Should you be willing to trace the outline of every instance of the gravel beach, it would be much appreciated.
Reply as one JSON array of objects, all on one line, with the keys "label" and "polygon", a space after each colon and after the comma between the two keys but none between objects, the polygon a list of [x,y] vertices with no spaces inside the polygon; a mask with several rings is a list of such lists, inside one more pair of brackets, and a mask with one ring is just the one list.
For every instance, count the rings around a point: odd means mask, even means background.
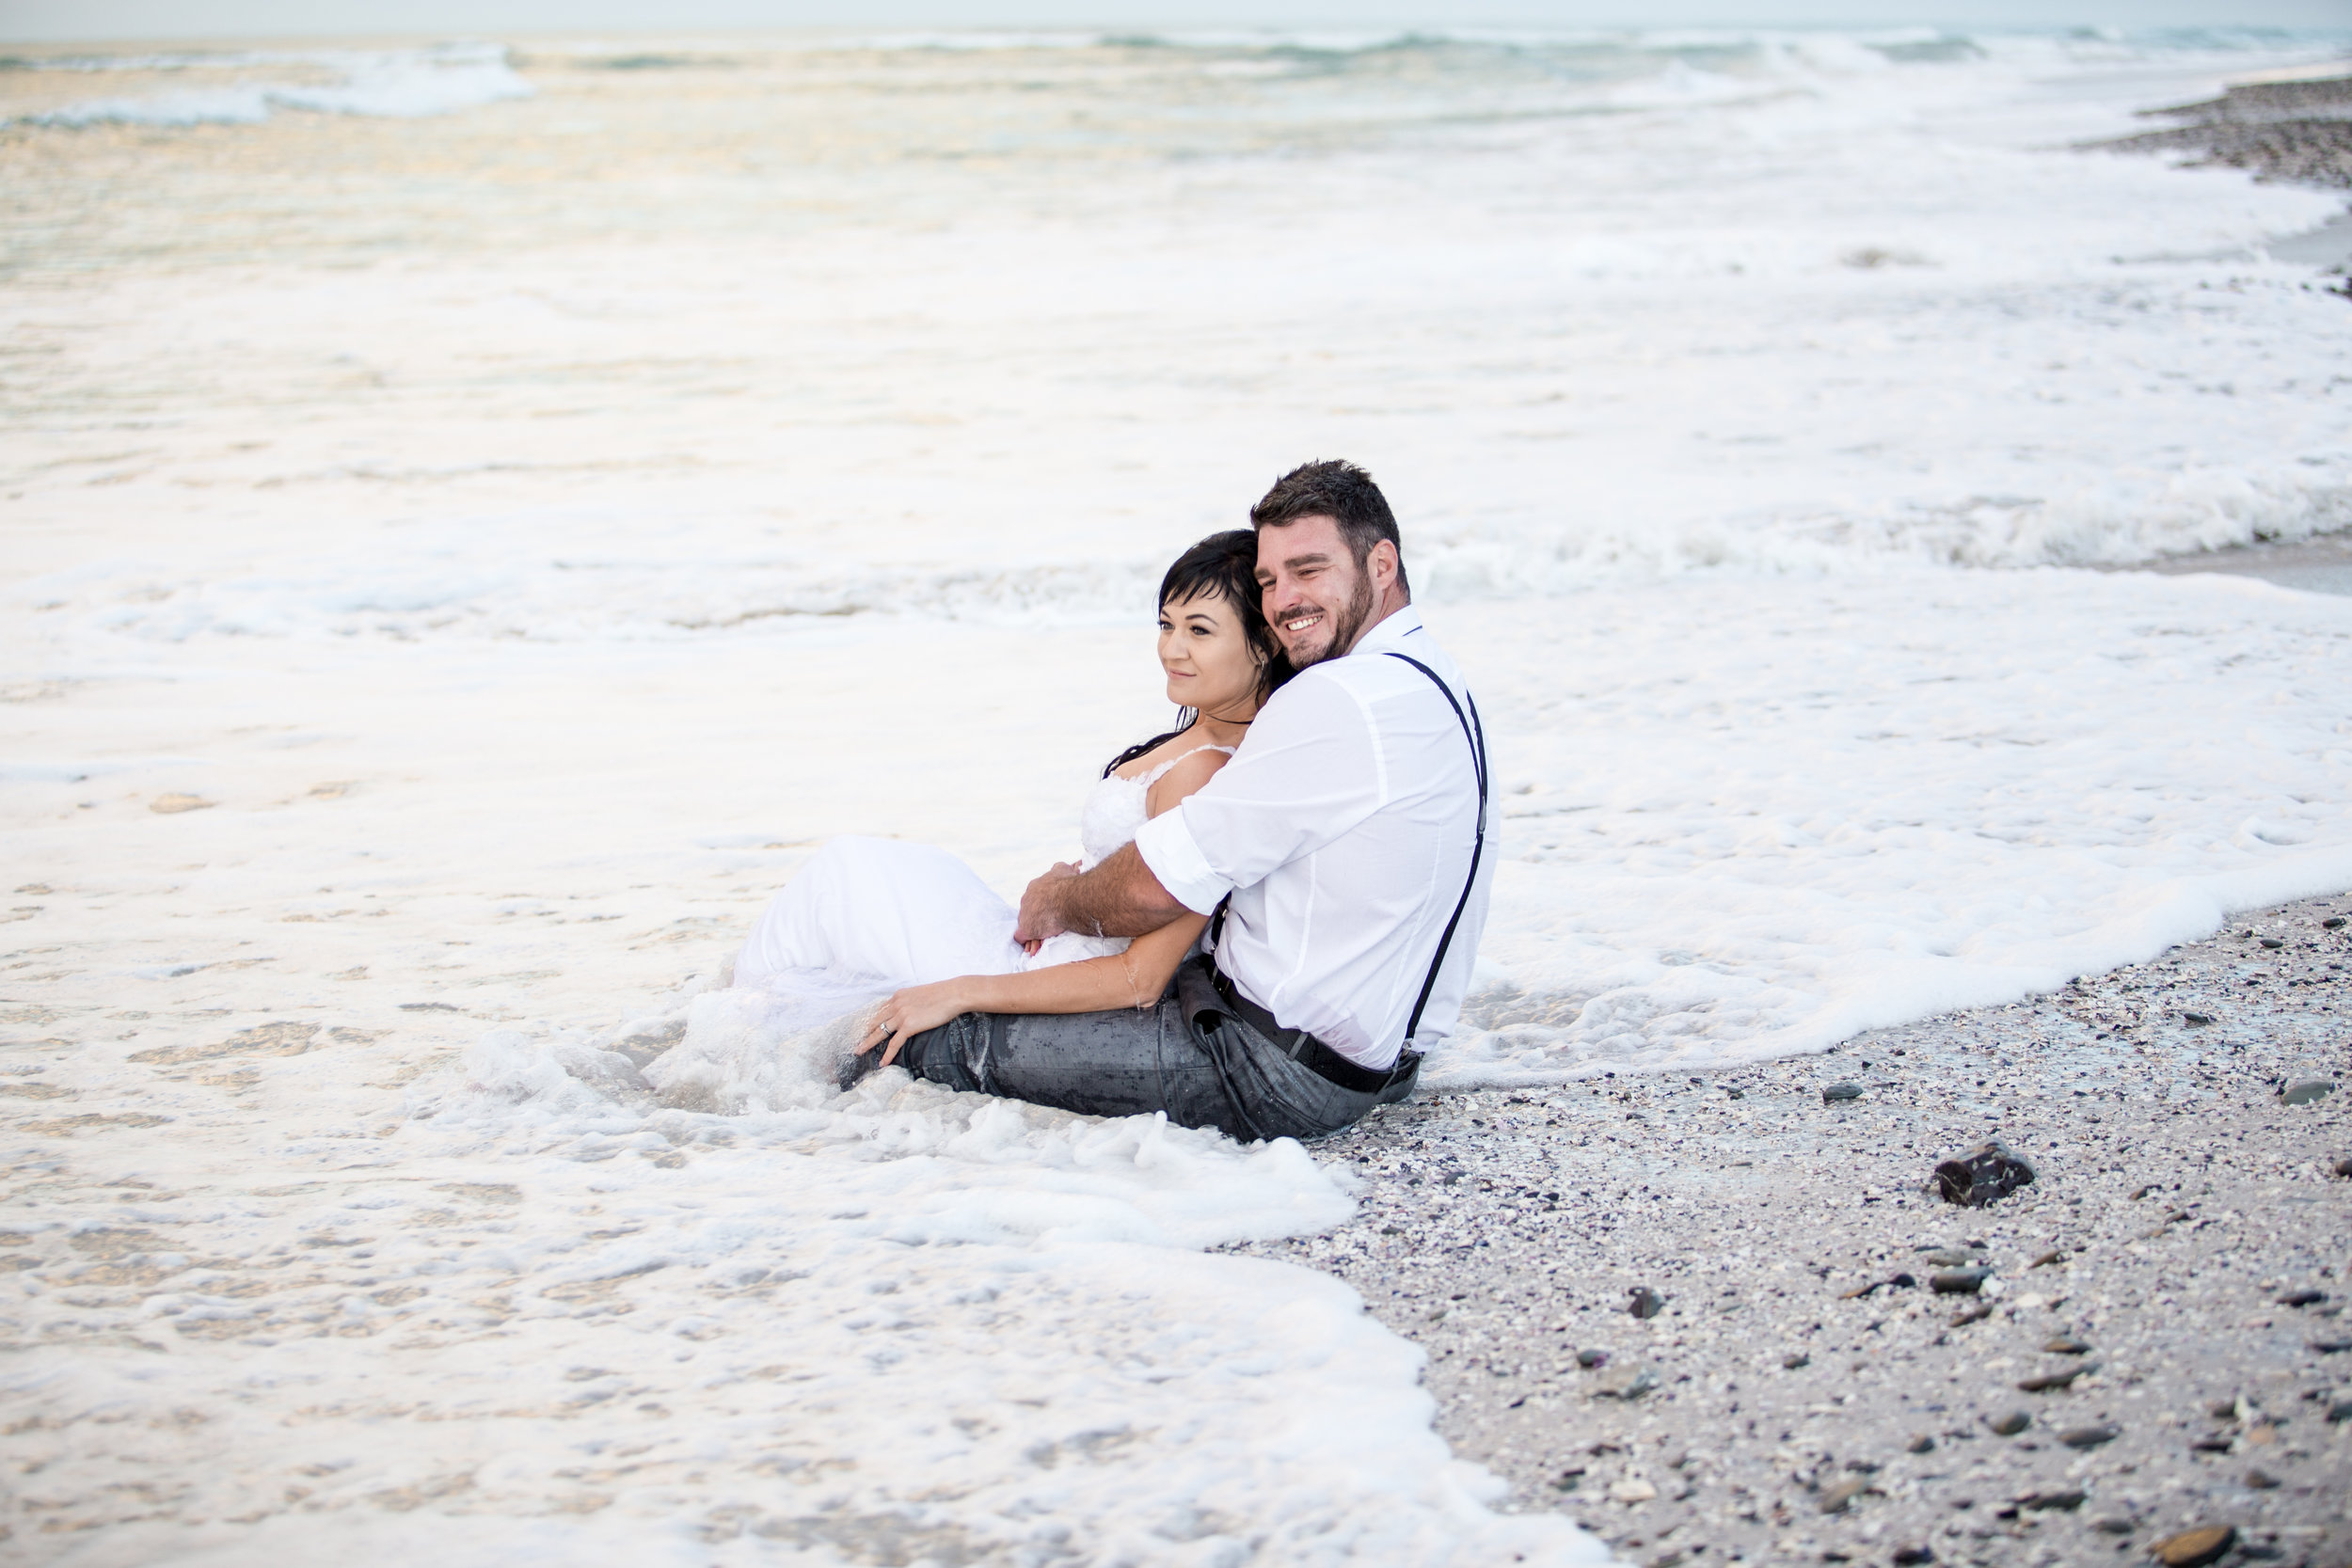
[{"label": "gravel beach", "polygon": [[[2342,1085],[2352,1064],[2352,895],[2237,917],[2217,937],[2031,1000],[1867,1034],[1824,1054],[1698,1075],[1607,1076],[1549,1090],[1443,1093],[1391,1109],[1317,1151],[1363,1179],[1358,1217],[1333,1233],[1248,1249],[1327,1269],[1358,1288],[1379,1319],[1423,1347],[1444,1436],[1512,1481],[1518,1507],[1567,1512],[1643,1565],[1763,1560],[2010,1565],[2147,1560],[2277,1562],[2330,1568],[2352,1560],[2352,1317],[2346,1317],[2352,1118]],[[1931,1170],[1994,1138],[2031,1166],[2034,1180],[1984,1208],[1945,1201]]]},{"label": "gravel beach", "polygon": [[2179,121],[2169,128],[2096,144],[2099,149],[2121,151],[2194,153],[2189,166],[2217,165],[2251,170],[2257,179],[2352,188],[2352,72],[2282,74],[2280,78],[2233,84],[2218,99],[2144,111],[2144,117]]}]

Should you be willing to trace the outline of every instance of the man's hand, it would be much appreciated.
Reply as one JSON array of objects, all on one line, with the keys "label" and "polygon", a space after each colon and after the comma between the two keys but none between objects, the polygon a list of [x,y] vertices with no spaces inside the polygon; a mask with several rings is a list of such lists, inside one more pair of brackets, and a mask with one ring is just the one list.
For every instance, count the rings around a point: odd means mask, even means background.
[{"label": "man's hand", "polygon": [[1068,928],[1063,917],[1059,899],[1079,874],[1077,865],[1071,863],[1057,863],[1046,872],[1033,880],[1023,893],[1014,939],[1033,957],[1045,939],[1064,933]]},{"label": "man's hand", "polygon": [[1072,931],[1094,937],[1138,937],[1157,930],[1186,911],[1159,882],[1132,842],[1084,874],[1069,863],[1057,863],[1029,884],[1024,895],[1016,926],[1015,939],[1032,953],[1047,938]]}]

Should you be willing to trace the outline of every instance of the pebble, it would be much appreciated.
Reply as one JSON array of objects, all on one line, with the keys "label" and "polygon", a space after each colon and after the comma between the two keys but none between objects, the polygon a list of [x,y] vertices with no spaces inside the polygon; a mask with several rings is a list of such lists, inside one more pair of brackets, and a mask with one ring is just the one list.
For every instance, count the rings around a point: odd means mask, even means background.
[{"label": "pebble", "polygon": [[2135,1522],[2127,1518],[2115,1516],[2104,1516],[2089,1521],[2089,1528],[2101,1533],[2122,1536],[2133,1533],[2136,1528]]},{"label": "pebble", "polygon": [[1934,1451],[1936,1447],[1935,1439],[1931,1435],[1922,1434],[1914,1438],[1908,1446],[1908,1451],[1914,1454],[1922,1454]]},{"label": "pebble", "polygon": [[1913,1544],[1897,1548],[1892,1555],[1892,1562],[1901,1568],[1915,1568],[1918,1565],[1933,1563],[1934,1560],[1932,1551],[1925,1545]]},{"label": "pebble", "polygon": [[1608,1376],[1596,1385],[1594,1391],[1596,1397],[1631,1401],[1639,1399],[1658,1386],[1660,1380],[1656,1368],[1646,1367],[1624,1370]]},{"label": "pebble", "polygon": [[2214,1021],[2214,1016],[2196,1012],[2184,1012],[2182,1016],[2185,1024],[2192,1027],[2200,1027],[2210,1025]]},{"label": "pebble", "polygon": [[1588,1348],[1580,1351],[1576,1358],[1580,1366],[1587,1370],[1594,1370],[1602,1367],[1609,1358],[1609,1352],[1596,1348]]},{"label": "pebble", "polygon": [[1824,1514],[1839,1513],[1856,1497],[1868,1489],[1870,1482],[1865,1478],[1851,1478],[1829,1488],[1820,1496],[1820,1510]]},{"label": "pebble", "polygon": [[2249,1471],[2245,1482],[2249,1488],[2259,1490],[2270,1490],[2280,1486],[2280,1482],[2278,1479],[2256,1467]]},{"label": "pebble", "polygon": [[2315,1290],[2307,1289],[2291,1291],[2277,1297],[2278,1305],[2292,1307],[2302,1307],[2326,1302],[2328,1298],[2326,1292]]},{"label": "pebble", "polygon": [[1785,1370],[1794,1370],[1802,1369],[1811,1364],[1809,1354],[1802,1353],[1795,1353],[1785,1356],[1783,1364]]},{"label": "pebble", "polygon": [[1928,1251],[1925,1255],[1925,1262],[1941,1267],[1961,1267],[1978,1263],[1982,1260],[1980,1255],[1966,1249],[1940,1248]]},{"label": "pebble", "polygon": [[2122,1429],[2112,1424],[2077,1428],[2062,1433],[2058,1439],[2064,1446],[2077,1449],[2088,1449],[2099,1447],[2120,1436]]},{"label": "pebble", "polygon": [[1665,1302],[1663,1297],[1647,1286],[1637,1286],[1629,1291],[1629,1311],[1637,1319],[1645,1320],[1656,1317],[1663,1308]]},{"label": "pebble", "polygon": [[1656,1486],[1647,1481],[1637,1479],[1628,1479],[1616,1482],[1612,1489],[1612,1495],[1618,1502],[1629,1505],[1653,1500],[1659,1496]]},{"label": "pebble", "polygon": [[2150,1548],[2152,1555],[2166,1568],[2201,1568],[2218,1560],[2236,1544],[2236,1531],[2233,1526],[2200,1527],[2155,1542]]},{"label": "pebble", "polygon": [[1930,1284],[1932,1291],[1940,1294],[1977,1294],[1992,1274],[1992,1269],[1979,1267],[1938,1272],[1931,1275]]},{"label": "pebble", "polygon": [[1848,1101],[1862,1098],[1865,1091],[1861,1085],[1851,1082],[1841,1082],[1822,1089],[1822,1098],[1825,1102]]},{"label": "pebble", "polygon": [[2045,1353],[2058,1354],[2077,1355],[2088,1354],[2091,1348],[2089,1344],[2070,1337],[2060,1336],[2048,1340],[2042,1347]]},{"label": "pebble", "polygon": [[2030,1164],[2010,1152],[1997,1139],[1979,1146],[1965,1154],[1939,1163],[1932,1171],[1944,1199],[1966,1207],[1984,1207],[2034,1181],[2036,1176]]},{"label": "pebble", "polygon": [[2093,1373],[2097,1370],[2097,1364],[2090,1363],[2061,1370],[2031,1376],[2020,1381],[2017,1386],[2022,1392],[2043,1392],[2066,1389],[2078,1378]]},{"label": "pebble", "polygon": [[2328,1413],[2327,1418],[2330,1424],[2339,1424],[2352,1420],[2352,1401],[2342,1401],[2331,1405]]},{"label": "pebble", "polygon": [[2020,1499],[2020,1507],[2026,1511],[2042,1512],[2059,1511],[2071,1513],[2079,1508],[2087,1495],[2078,1489],[2050,1493],[2033,1493]]},{"label": "pebble", "polygon": [[2026,1431],[2031,1425],[2032,1418],[2028,1412],[2020,1410],[2010,1412],[1988,1422],[1994,1434],[2004,1436],[2014,1436]]},{"label": "pebble", "polygon": [[2333,1174],[2339,1178],[2352,1178],[2352,1157],[2337,1160],[2333,1167]]},{"label": "pebble", "polygon": [[2325,1099],[2336,1089],[2333,1080],[2313,1078],[2296,1081],[2282,1088],[2280,1098],[2287,1106],[2298,1106],[2312,1103]]}]

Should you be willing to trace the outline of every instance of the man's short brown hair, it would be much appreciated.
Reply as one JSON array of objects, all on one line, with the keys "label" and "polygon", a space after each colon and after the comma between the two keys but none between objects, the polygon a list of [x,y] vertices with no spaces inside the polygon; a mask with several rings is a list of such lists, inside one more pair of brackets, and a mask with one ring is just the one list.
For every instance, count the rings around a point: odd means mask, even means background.
[{"label": "man's short brown hair", "polygon": [[1384,539],[1398,549],[1397,587],[1408,601],[1411,594],[1403,564],[1399,531],[1389,504],[1366,469],[1340,460],[1319,460],[1304,464],[1282,476],[1249,513],[1254,529],[1283,526],[1308,516],[1327,515],[1334,519],[1360,572],[1365,569],[1374,545]]}]

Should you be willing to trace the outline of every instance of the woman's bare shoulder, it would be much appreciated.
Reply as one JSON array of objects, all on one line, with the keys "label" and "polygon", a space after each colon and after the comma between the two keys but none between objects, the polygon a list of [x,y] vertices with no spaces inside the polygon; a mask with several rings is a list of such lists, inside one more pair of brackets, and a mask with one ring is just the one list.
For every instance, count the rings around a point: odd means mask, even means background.
[{"label": "woman's bare shoulder", "polygon": [[1201,747],[1177,759],[1150,788],[1147,799],[1147,813],[1152,816],[1158,815],[1203,786],[1232,757],[1223,748]]}]

